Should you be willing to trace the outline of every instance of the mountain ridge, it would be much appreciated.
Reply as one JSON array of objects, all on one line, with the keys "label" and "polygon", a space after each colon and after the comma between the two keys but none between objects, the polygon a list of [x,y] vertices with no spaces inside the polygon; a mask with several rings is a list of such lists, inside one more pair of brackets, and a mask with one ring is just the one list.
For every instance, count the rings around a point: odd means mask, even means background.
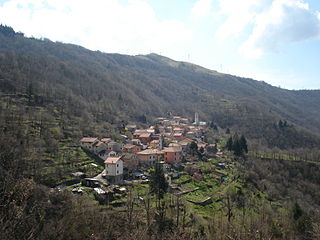
[{"label": "mountain ridge", "polygon": [[[138,121],[145,118],[151,122],[152,118],[172,112],[192,118],[195,111],[199,112],[201,118],[209,122],[214,122],[222,128],[231,128],[235,131],[243,132],[252,140],[263,139],[262,143],[270,147],[276,146],[282,148],[299,147],[300,142],[296,141],[292,144],[284,144],[288,134],[293,138],[302,138],[302,145],[314,147],[319,143],[320,125],[320,115],[317,104],[320,99],[320,90],[290,90],[278,88],[261,81],[224,74],[189,63],[176,61],[156,54],[130,56],[118,54],[108,54],[97,51],[91,51],[80,46],[30,38],[26,38],[21,34],[6,36],[0,30],[0,83],[4,86],[1,91],[9,93],[13,92],[24,93],[28,92],[28,86],[32,86],[35,95],[39,96],[46,101],[52,102],[56,105],[80,106],[83,112],[75,111],[80,116],[87,116],[93,124],[103,121],[115,123]],[[279,120],[287,120],[291,128],[286,132],[277,126]],[[71,115],[73,111],[66,107]],[[281,143],[277,142],[280,135]]]}]

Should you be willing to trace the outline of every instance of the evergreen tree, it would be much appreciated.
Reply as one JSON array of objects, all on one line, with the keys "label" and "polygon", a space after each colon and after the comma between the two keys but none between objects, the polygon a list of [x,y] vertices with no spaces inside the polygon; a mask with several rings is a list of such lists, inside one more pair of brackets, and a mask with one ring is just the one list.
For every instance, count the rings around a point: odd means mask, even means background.
[{"label": "evergreen tree", "polygon": [[240,142],[240,145],[242,149],[245,153],[248,153],[248,150],[246,138],[245,139],[244,135],[241,135],[239,142]]},{"label": "evergreen tree", "polygon": [[195,153],[199,152],[198,151],[198,147],[196,142],[195,141],[191,142],[191,143],[189,147],[191,153],[194,157]]},{"label": "evergreen tree", "polygon": [[232,149],[233,151],[233,141],[231,135],[227,141],[226,146],[227,150],[231,151]]},{"label": "evergreen tree", "polygon": [[240,139],[236,133],[233,137],[231,135],[227,141],[226,146],[226,147],[229,151],[233,151],[236,156],[242,156],[243,154],[248,152],[247,142],[244,136],[242,135],[241,135]]},{"label": "evergreen tree", "polygon": [[217,124],[216,126],[214,123],[213,130],[217,131],[218,129]]},{"label": "evergreen tree", "polygon": [[142,123],[146,123],[147,122],[147,118],[145,114],[142,115],[138,117],[138,121],[140,121]]},{"label": "evergreen tree", "polygon": [[32,82],[31,84],[30,82],[27,87],[26,92],[29,103],[31,102],[33,93],[34,93],[33,86]]},{"label": "evergreen tree", "polygon": [[237,134],[235,134],[233,138],[233,144],[232,148],[234,152],[235,155],[237,156],[241,156],[243,154],[243,150],[241,146],[239,138]]},{"label": "evergreen tree", "polygon": [[278,124],[279,128],[282,128],[284,125],[282,120],[279,120]]},{"label": "evergreen tree", "polygon": [[14,37],[16,33],[15,32],[12,27],[11,27],[4,25],[1,24],[0,27],[0,33],[1,33],[7,37]]},{"label": "evergreen tree", "polygon": [[216,124],[213,123],[215,122],[210,122],[210,128],[211,128],[216,131],[218,130],[218,128]]},{"label": "evergreen tree", "polygon": [[204,148],[202,146],[199,150],[199,151],[202,155],[204,152]]},{"label": "evergreen tree", "polygon": [[293,219],[296,220],[297,220],[302,216],[303,212],[299,204],[296,202],[293,207],[292,211]]},{"label": "evergreen tree", "polygon": [[162,199],[167,191],[168,187],[168,184],[165,178],[162,166],[158,163],[156,163],[154,169],[151,173],[149,187],[150,185],[150,193],[155,194],[157,198],[160,202],[160,199]]}]

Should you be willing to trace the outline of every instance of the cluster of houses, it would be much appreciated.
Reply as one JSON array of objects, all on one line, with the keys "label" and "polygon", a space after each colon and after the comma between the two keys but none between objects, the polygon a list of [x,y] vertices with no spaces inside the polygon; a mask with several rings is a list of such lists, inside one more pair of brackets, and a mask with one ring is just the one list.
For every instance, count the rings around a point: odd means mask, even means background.
[{"label": "cluster of houses", "polygon": [[91,137],[85,137],[80,140],[80,144],[82,148],[94,154],[103,160],[105,165],[103,176],[107,179],[110,184],[120,184],[123,180],[123,176],[124,168],[128,170],[138,170],[140,166],[152,166],[157,162],[165,163],[174,165],[178,165],[185,158],[188,147],[193,141],[197,142],[198,147],[209,148],[213,146],[201,141],[206,122],[200,122],[197,113],[195,116],[195,122],[190,123],[188,119],[177,116],[173,116],[169,118],[165,118],[161,117],[156,119],[153,125],[146,129],[138,129],[136,125],[127,125],[125,128],[127,139],[122,143],[113,141],[111,138],[104,138],[100,139]]}]

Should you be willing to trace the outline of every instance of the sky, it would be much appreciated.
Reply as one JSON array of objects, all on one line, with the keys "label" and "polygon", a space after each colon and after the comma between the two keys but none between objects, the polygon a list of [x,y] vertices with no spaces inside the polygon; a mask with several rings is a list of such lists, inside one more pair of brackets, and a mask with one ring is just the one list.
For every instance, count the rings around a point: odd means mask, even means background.
[{"label": "sky", "polygon": [[247,77],[266,82],[279,87],[290,89],[320,89],[320,0],[166,0],[16,0],[0,0],[0,23],[13,27],[15,31],[22,31],[26,36],[40,38],[47,38],[51,40],[80,45],[93,50],[98,50],[108,53],[118,53],[132,55],[155,53],[180,61],[185,61],[197,64],[213,70],[243,77]]}]

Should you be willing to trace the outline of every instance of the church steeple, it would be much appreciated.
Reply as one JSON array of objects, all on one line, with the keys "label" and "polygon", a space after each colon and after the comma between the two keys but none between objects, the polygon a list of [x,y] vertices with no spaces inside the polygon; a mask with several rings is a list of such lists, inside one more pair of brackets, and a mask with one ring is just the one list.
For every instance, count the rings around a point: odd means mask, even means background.
[{"label": "church steeple", "polygon": [[195,123],[194,121],[195,125],[199,125],[199,116],[197,112],[195,112]]}]

